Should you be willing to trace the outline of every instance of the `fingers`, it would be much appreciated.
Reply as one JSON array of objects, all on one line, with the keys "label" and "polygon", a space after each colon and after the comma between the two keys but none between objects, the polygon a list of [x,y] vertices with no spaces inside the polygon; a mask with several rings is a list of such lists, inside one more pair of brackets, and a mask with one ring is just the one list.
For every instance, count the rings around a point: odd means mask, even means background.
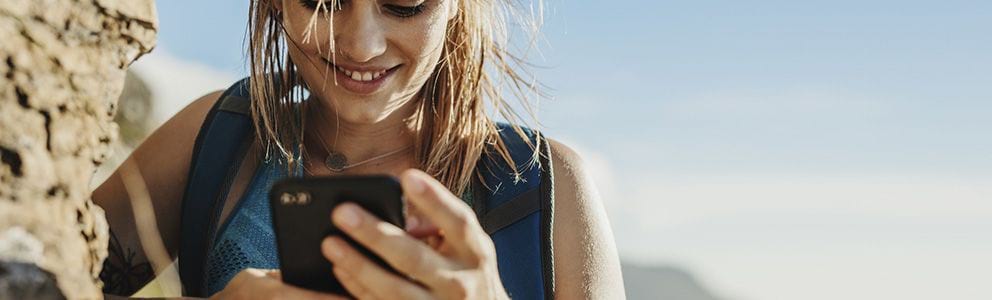
[{"label": "fingers", "polygon": [[399,271],[405,274],[426,280],[431,278],[436,269],[449,267],[447,260],[425,244],[409,236],[401,229],[379,219],[353,203],[345,203],[338,206],[332,213],[332,221],[349,236],[369,249]]},{"label": "fingers", "polygon": [[459,198],[451,194],[449,190],[439,182],[421,171],[415,169],[411,169],[401,173],[401,183],[407,200],[420,212],[434,223],[444,234],[445,240],[451,240],[453,247],[464,255],[474,256],[484,253],[488,253],[486,249],[486,241],[490,241],[479,224],[474,211]]},{"label": "fingers", "polygon": [[[322,243],[322,250],[325,256],[331,260],[334,266],[333,270],[338,279],[347,290],[360,299],[389,299],[400,295],[414,299],[426,299],[429,295],[425,289],[384,269],[356,250],[339,237],[329,237]],[[375,289],[368,289],[367,286],[375,286]]]},{"label": "fingers", "polygon": [[419,239],[439,234],[439,229],[428,219],[414,207],[408,205],[406,220],[405,229],[409,235]]}]

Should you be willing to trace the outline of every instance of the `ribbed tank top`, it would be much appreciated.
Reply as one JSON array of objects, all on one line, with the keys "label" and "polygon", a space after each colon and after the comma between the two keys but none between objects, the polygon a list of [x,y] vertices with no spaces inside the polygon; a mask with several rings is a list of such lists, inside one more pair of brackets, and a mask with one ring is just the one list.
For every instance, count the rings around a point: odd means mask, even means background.
[{"label": "ribbed tank top", "polygon": [[[274,183],[287,176],[286,169],[280,159],[272,158],[261,161],[243,195],[231,212],[227,221],[220,226],[207,256],[205,270],[206,287],[210,295],[222,290],[235,275],[246,268],[279,269],[279,260],[273,226],[268,194]],[[472,191],[466,191],[462,199],[468,203],[472,203]],[[303,172],[298,172],[295,176],[301,176]]]},{"label": "ribbed tank top", "polygon": [[278,269],[279,263],[268,198],[268,193],[274,183],[287,176],[285,166],[279,163],[277,158],[262,159],[243,195],[230,214],[227,221],[219,227],[211,248],[208,252],[205,269],[206,287],[210,295],[222,290],[237,273],[247,268]]}]

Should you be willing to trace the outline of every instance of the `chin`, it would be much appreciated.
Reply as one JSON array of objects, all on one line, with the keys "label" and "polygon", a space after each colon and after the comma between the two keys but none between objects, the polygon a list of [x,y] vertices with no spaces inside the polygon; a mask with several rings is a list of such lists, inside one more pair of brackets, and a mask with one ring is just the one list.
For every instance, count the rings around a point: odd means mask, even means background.
[{"label": "chin", "polygon": [[375,124],[387,119],[391,112],[387,107],[385,99],[374,99],[378,97],[340,97],[341,101],[335,101],[336,114],[341,121],[353,124]]},{"label": "chin", "polygon": [[386,119],[388,115],[380,111],[361,111],[353,113],[341,114],[340,113],[340,117],[343,121],[354,124],[375,124],[380,122]]},{"label": "chin", "polygon": [[356,95],[343,90],[340,90],[335,87],[329,87],[320,98],[325,106],[330,108],[334,111],[327,115],[328,119],[332,119],[335,114],[339,120],[346,123],[363,125],[380,123],[388,119],[395,114],[409,111],[405,108],[413,109],[411,99],[404,100],[396,99],[397,93],[385,90],[369,95]]}]

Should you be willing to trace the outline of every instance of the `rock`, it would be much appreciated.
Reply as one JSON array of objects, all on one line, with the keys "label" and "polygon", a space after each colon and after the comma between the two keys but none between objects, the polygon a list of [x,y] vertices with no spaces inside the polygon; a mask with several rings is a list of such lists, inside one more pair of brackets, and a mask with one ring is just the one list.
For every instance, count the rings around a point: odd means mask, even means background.
[{"label": "rock", "polygon": [[58,288],[55,283],[54,276],[50,273],[39,268],[35,265],[29,263],[0,261],[0,299],[29,299],[46,300],[65,299],[65,297]]},{"label": "rock", "polygon": [[49,294],[17,294],[26,291],[37,291],[16,284],[34,284],[31,278],[31,265],[51,276],[61,293],[53,298],[101,298],[98,276],[107,253],[108,231],[103,211],[89,200],[89,182],[96,166],[109,156],[111,145],[117,136],[117,128],[112,122],[123,85],[127,66],[141,55],[154,49],[157,26],[153,2],[149,0],[2,0],[0,4],[0,73],[0,208],[0,233],[16,227],[41,244],[41,256],[24,263],[24,256],[12,250],[0,252],[3,267],[21,273],[7,273],[0,283],[0,299],[12,295],[35,295],[42,298]]}]

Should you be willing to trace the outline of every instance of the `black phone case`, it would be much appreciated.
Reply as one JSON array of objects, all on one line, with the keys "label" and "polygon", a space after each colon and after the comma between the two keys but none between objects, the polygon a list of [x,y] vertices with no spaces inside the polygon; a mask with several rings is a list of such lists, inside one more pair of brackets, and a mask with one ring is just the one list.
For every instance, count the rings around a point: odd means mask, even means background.
[{"label": "black phone case", "polygon": [[381,219],[402,228],[405,224],[401,188],[397,180],[388,176],[336,176],[334,177],[288,178],[276,183],[269,193],[270,203],[282,278],[284,282],[307,289],[344,295],[350,295],[334,276],[332,270],[332,265],[321,252],[320,245],[324,238],[331,235],[341,236],[352,246],[387,270],[395,272],[387,263],[337,229],[330,221],[330,215],[334,207],[343,202],[351,202],[356,203]]}]

